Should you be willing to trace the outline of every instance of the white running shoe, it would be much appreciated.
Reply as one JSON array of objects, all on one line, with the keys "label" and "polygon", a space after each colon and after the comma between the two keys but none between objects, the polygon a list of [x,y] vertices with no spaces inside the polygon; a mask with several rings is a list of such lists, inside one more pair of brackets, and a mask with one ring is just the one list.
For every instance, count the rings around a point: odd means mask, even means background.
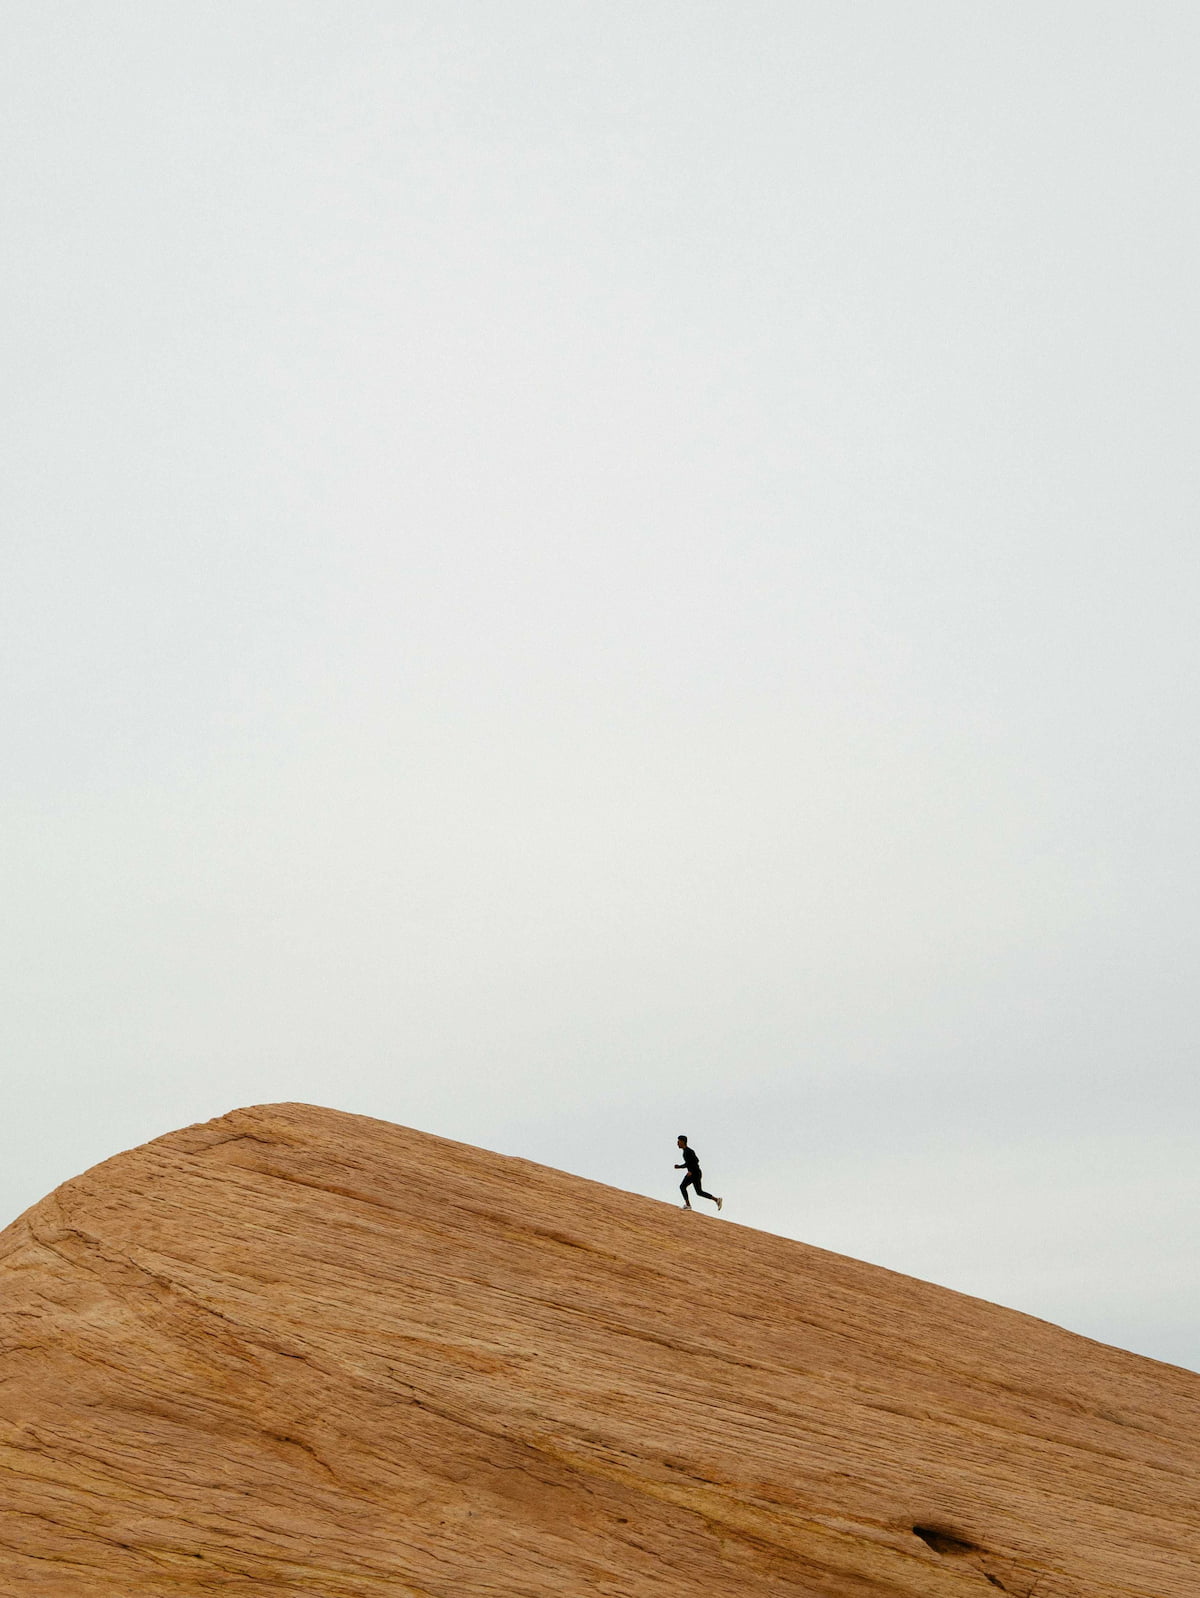
[{"label": "white running shoe", "polygon": [[716,1197],[716,1206],[719,1213],[723,1206],[723,1197]]}]

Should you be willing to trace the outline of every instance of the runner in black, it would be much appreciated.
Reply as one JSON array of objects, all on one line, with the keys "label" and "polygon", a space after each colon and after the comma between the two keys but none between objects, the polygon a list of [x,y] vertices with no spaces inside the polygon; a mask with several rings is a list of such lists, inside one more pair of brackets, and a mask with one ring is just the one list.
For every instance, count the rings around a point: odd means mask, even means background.
[{"label": "runner in black", "polygon": [[675,1169],[686,1169],[687,1174],[680,1185],[684,1208],[692,1209],[687,1190],[691,1185],[698,1196],[708,1199],[716,1204],[718,1211],[722,1208],[723,1198],[705,1192],[702,1187],[702,1175],[698,1158],[695,1152],[689,1145],[685,1135],[680,1135],[677,1140],[677,1144],[682,1154],[682,1164],[676,1164]]}]

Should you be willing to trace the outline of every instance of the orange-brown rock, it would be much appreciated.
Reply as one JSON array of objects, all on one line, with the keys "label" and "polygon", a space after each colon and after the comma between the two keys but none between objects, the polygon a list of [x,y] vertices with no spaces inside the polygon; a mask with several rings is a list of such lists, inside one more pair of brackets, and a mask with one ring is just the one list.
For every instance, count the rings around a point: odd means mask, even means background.
[{"label": "orange-brown rock", "polygon": [[1200,1376],[1099,1345],[1011,1311],[812,1248],[514,1160],[363,1118],[286,1104],[243,1110],[119,1156],[63,1187],[0,1235],[0,1592],[73,1598],[234,1594],[329,1598],[799,1598],[1196,1598],[1200,1593]]}]

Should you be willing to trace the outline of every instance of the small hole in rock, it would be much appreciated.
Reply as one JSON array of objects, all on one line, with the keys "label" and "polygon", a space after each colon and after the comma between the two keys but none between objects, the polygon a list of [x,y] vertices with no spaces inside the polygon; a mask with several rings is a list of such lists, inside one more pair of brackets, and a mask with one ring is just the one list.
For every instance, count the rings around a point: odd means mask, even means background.
[{"label": "small hole in rock", "polygon": [[925,1526],[917,1525],[913,1527],[914,1534],[929,1546],[932,1550],[941,1555],[951,1557],[962,1557],[979,1551],[974,1545],[949,1533]]}]

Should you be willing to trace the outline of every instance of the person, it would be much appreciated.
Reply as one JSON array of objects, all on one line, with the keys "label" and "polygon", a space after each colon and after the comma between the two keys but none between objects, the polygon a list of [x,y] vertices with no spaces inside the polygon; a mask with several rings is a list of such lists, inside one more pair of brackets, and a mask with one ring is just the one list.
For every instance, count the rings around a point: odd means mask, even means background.
[{"label": "person", "polygon": [[687,1173],[680,1185],[684,1208],[691,1209],[687,1188],[691,1185],[698,1196],[708,1199],[716,1204],[718,1212],[722,1209],[724,1199],[703,1191],[702,1175],[698,1157],[694,1150],[690,1147],[686,1136],[681,1134],[676,1141],[682,1155],[683,1164],[676,1164],[675,1169],[686,1169]]}]

